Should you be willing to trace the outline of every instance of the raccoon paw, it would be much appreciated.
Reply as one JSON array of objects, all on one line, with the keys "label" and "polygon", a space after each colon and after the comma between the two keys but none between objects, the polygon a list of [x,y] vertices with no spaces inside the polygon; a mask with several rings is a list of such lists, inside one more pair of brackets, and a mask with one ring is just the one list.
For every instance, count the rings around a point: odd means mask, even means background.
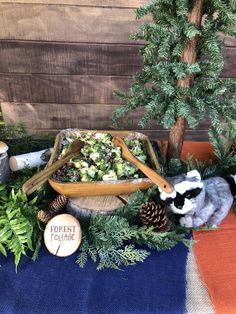
[{"label": "raccoon paw", "polygon": [[198,218],[194,218],[193,221],[193,228],[197,228],[200,227],[205,223],[201,218],[197,217]]},{"label": "raccoon paw", "polygon": [[180,225],[184,227],[189,228],[193,227],[193,218],[191,216],[187,215],[181,218],[180,219]]}]

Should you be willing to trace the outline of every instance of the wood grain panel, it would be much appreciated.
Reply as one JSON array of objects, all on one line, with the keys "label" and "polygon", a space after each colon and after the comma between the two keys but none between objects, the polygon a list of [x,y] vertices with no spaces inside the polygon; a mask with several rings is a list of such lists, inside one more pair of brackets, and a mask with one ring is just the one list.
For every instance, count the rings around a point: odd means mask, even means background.
[{"label": "wood grain panel", "polygon": [[100,76],[52,75],[48,75],[0,74],[0,101],[5,102],[16,102],[39,103],[51,103],[88,104],[121,104],[121,100],[112,94],[116,90],[120,90],[126,92],[129,88],[133,81],[131,77],[113,76]]},{"label": "wood grain panel", "polygon": [[[84,75],[98,75],[121,76],[130,76],[142,69],[141,60],[141,56],[139,52],[140,45],[93,44],[73,43],[61,43],[14,41],[0,41],[0,73],[24,73],[61,74]],[[236,47],[226,47],[224,51],[225,67],[222,73],[221,77],[236,77]]]},{"label": "wood grain panel", "polygon": [[225,78],[236,78],[236,47],[230,47],[225,48],[223,55],[224,56],[225,64],[224,69],[221,76]]},{"label": "wood grain panel", "polygon": [[[118,105],[83,104],[49,104],[11,103],[3,103],[1,104],[5,122],[12,123],[19,121],[23,122],[30,128],[50,128],[54,129],[71,128],[85,128],[89,129],[93,128],[104,129],[111,127],[112,124],[111,117],[113,111]],[[141,110],[139,112],[132,114],[132,119],[129,128],[134,128],[134,124],[132,124],[132,120],[136,122],[141,116]],[[151,128],[157,125],[153,122],[149,127]]]},{"label": "wood grain panel", "polygon": [[[186,130],[185,139],[185,140],[202,141],[209,141],[208,132],[208,130]],[[135,130],[134,128],[134,131],[141,132],[147,135],[150,139],[155,140],[160,139],[167,140],[168,136],[168,131],[164,130],[157,130],[159,129],[149,130],[146,129],[142,130]],[[46,129],[48,128],[42,129],[33,129],[27,128],[28,132],[34,134],[53,134],[55,135],[60,132],[61,129]]]},{"label": "wood grain panel", "polygon": [[[118,107],[115,105],[87,104],[80,105],[76,104],[56,104],[14,103],[3,102],[1,105],[5,122],[7,123],[24,122],[28,128],[45,129],[81,128],[90,129],[105,129],[111,127],[112,123],[111,118],[113,110]],[[138,121],[143,114],[144,110],[138,110],[131,114],[129,124],[121,124],[121,127],[129,129],[137,128]],[[158,129],[163,130],[163,128],[157,125],[155,121],[151,121],[145,129]],[[208,119],[207,119],[199,125],[198,129],[207,129],[209,124]]]},{"label": "wood grain panel", "polygon": [[0,74],[0,101],[39,103],[81,103],[79,104],[87,103],[116,104],[121,103],[119,99],[113,95],[113,90],[121,90],[126,91],[132,82],[132,77],[112,76],[91,76],[61,75],[41,75],[9,74]]},{"label": "wood grain panel", "polygon": [[[132,131],[135,131],[140,132],[145,134],[150,137],[149,138],[154,140],[161,139],[166,139],[168,136],[168,131],[158,130],[159,129],[149,130],[145,130],[147,129],[141,130],[135,129]],[[51,129],[43,128],[45,129],[39,128],[41,129],[32,128],[34,129],[27,128],[27,131],[32,134],[40,134],[38,135],[45,134],[51,134],[55,135],[59,133],[62,130],[60,129]]]},{"label": "wood grain panel", "polygon": [[223,35],[224,34],[219,34],[219,37],[224,40],[225,46],[230,46],[228,47],[236,46],[236,38]]},{"label": "wood grain panel", "polygon": [[147,0],[10,0],[8,1],[4,0],[0,0],[0,3],[19,3],[48,4],[69,5],[89,6],[104,7],[121,7],[136,8],[143,5],[147,3]]},{"label": "wood grain panel", "polygon": [[[4,2],[0,4],[0,39],[40,40],[51,41],[86,42],[126,43],[130,42],[129,37],[131,32],[137,30],[138,26],[149,18],[146,18],[136,22],[134,10],[129,8],[109,7],[92,7],[57,5],[26,3],[14,3]],[[236,39],[231,37],[226,37],[224,43],[228,46],[236,46]]]},{"label": "wood grain panel", "polygon": [[137,26],[142,22],[135,20],[135,15],[132,9],[109,8],[69,6],[56,6],[32,4],[8,4],[2,3],[0,6],[0,39],[40,40],[51,41],[86,42],[126,43],[130,42],[129,37],[131,32],[137,30]]},{"label": "wood grain panel", "polygon": [[86,44],[35,42],[4,41],[0,41],[0,72],[31,73],[66,74],[74,74],[91,75],[95,74],[104,75],[132,75],[141,68],[141,59],[138,51],[141,46],[136,45],[108,44]]}]

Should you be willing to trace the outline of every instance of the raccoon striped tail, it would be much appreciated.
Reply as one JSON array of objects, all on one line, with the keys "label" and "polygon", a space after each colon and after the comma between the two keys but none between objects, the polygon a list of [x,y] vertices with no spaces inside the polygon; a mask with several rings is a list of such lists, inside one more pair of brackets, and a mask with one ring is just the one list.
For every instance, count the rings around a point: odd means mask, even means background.
[{"label": "raccoon striped tail", "polygon": [[226,180],[230,187],[231,192],[234,198],[235,196],[236,198],[236,175],[231,175],[224,178]]}]

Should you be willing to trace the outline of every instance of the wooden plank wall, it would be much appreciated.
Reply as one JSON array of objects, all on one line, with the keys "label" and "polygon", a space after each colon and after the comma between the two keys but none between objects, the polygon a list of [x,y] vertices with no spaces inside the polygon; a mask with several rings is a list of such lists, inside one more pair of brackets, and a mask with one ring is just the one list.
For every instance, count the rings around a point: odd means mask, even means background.
[{"label": "wooden plank wall", "polygon": [[[29,130],[35,132],[49,132],[71,127],[101,129],[108,129],[111,125],[111,112],[120,105],[120,101],[111,94],[115,90],[127,90],[132,82],[132,75],[141,68],[141,61],[138,52],[140,45],[129,40],[130,33],[136,30],[140,22],[136,21],[133,9],[144,4],[148,0],[18,0],[4,1],[0,0],[0,99],[5,123],[20,121],[25,122]],[[227,46],[224,53],[226,64],[222,77],[236,77],[235,59],[236,53],[236,42],[230,38],[226,39]],[[187,138],[198,140],[206,139],[207,135],[208,122],[204,121],[196,130],[187,130]],[[167,132],[152,122],[144,132],[154,138],[167,136]],[[138,129],[136,123],[143,112],[139,111],[132,115],[130,128]]]}]

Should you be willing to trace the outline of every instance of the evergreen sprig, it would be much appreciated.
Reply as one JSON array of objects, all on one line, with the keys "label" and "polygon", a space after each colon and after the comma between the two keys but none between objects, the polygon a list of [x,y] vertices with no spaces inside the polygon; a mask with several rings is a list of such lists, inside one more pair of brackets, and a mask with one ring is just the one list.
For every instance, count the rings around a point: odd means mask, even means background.
[{"label": "evergreen sprig", "polygon": [[[152,21],[141,25],[140,30],[130,36],[134,40],[141,40],[145,42],[140,50],[143,61],[143,69],[133,77],[134,81],[127,94],[120,91],[115,93],[125,104],[113,112],[113,118],[114,122],[134,111],[144,107],[146,111],[138,124],[144,128],[151,119],[168,129],[172,127],[178,117],[184,117],[187,121],[190,128],[195,128],[205,117],[209,116],[213,127],[219,135],[223,130],[222,120],[229,122],[236,117],[236,102],[235,91],[236,81],[229,79],[221,79],[220,75],[224,65],[222,53],[224,46],[223,38],[218,36],[219,32],[226,35],[235,37],[236,9],[235,1],[214,0],[204,1],[202,24],[198,27],[188,21],[188,13],[196,2],[192,0],[153,0],[144,6],[136,10],[136,18],[140,19],[147,15],[152,17]],[[195,37],[197,38],[196,62],[192,65],[180,61],[185,46]],[[178,87],[177,82],[189,76],[193,76],[192,85],[188,88]]]},{"label": "evergreen sprig", "polygon": [[138,213],[142,203],[157,194],[156,188],[152,188],[146,193],[140,192],[136,192],[132,199],[128,203],[117,210],[115,214],[109,216],[97,215],[90,217],[89,227],[83,230],[84,235],[80,249],[80,255],[78,256],[77,263],[80,267],[84,267],[89,256],[93,262],[98,262],[97,269],[100,270],[104,268],[113,268],[118,269],[122,266],[134,265],[138,262],[144,261],[150,253],[145,249],[141,249],[140,246],[158,250],[164,250],[173,248],[179,241],[188,246],[193,242],[186,239],[187,230],[179,227],[173,223],[170,231],[165,233],[158,233],[154,231],[152,227],[140,226],[138,222]]},{"label": "evergreen sprig", "polygon": [[[205,161],[194,159],[192,155],[188,155],[185,164],[185,168],[186,166],[185,172],[195,169],[199,171],[203,179],[215,176],[223,176],[236,173],[236,157],[231,150],[232,144],[236,137],[236,122],[231,121],[233,122],[228,125],[224,126],[224,130],[220,137],[216,130],[212,128],[210,129],[209,134],[210,143],[214,149],[214,156],[209,157],[209,159]],[[179,172],[184,172],[183,170]]]},{"label": "evergreen sprig", "polygon": [[209,133],[210,142],[214,148],[214,151],[217,158],[217,163],[216,168],[218,172],[219,175],[223,175],[235,173],[236,171],[236,155],[233,155],[233,154],[230,150],[232,143],[232,141],[236,138],[235,136],[236,134],[235,121],[232,126],[232,123],[229,127],[225,127],[224,131],[221,137],[218,136],[217,131],[212,128]]}]

